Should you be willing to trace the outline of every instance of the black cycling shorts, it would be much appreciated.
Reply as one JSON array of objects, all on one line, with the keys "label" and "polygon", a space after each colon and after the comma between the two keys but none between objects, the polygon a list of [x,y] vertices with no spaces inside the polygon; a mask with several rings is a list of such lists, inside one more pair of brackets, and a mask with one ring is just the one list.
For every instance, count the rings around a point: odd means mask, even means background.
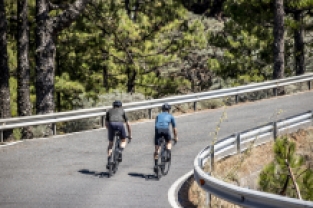
[{"label": "black cycling shorts", "polygon": [[159,143],[159,139],[163,137],[164,137],[165,141],[168,142],[171,140],[171,136],[170,131],[169,129],[155,129],[155,145],[157,145],[158,147]]},{"label": "black cycling shorts", "polygon": [[121,139],[125,139],[126,137],[126,133],[125,129],[124,124],[123,122],[109,122],[108,135],[109,141],[113,142],[112,141],[114,140],[115,132],[118,131],[120,132],[121,138]]}]

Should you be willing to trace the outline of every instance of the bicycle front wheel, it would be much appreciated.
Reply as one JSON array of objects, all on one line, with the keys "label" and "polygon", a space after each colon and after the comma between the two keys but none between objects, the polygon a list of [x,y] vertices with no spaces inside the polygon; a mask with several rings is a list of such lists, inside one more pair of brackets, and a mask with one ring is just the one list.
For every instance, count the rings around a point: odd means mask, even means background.
[{"label": "bicycle front wheel", "polygon": [[167,175],[169,171],[171,163],[171,152],[169,150],[165,149],[164,149],[161,154],[161,172],[163,175]]}]

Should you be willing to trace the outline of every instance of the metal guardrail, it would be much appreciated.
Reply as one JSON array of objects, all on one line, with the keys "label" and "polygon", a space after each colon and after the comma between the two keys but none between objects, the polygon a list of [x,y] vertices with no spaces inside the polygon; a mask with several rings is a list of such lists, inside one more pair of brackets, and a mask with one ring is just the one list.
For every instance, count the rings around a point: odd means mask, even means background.
[{"label": "metal guardrail", "polygon": [[[165,102],[171,104],[194,103],[194,110],[196,110],[196,105],[197,101],[219,98],[229,96],[236,96],[236,103],[238,100],[238,95],[245,93],[269,89],[274,89],[278,87],[305,82],[308,82],[309,89],[311,89],[311,82],[313,79],[313,73],[308,73],[303,75],[276,80],[242,86],[226,89],[217,90],[213,91],[189,94],[185,95],[168,97],[169,98],[156,99],[138,102],[126,103],[122,105],[126,112],[149,109],[149,118],[152,119],[152,109],[161,106]],[[39,125],[48,124],[52,124],[53,128],[53,134],[56,135],[56,123],[74,120],[96,117],[101,117],[102,127],[104,126],[104,120],[107,109],[112,108],[109,106],[88,109],[84,109],[66,112],[62,112],[49,114],[10,118],[6,119],[0,119],[0,141],[3,142],[3,131],[7,129],[22,128],[20,127]]]},{"label": "metal guardrail", "polygon": [[197,156],[194,161],[194,175],[196,180],[200,187],[208,193],[214,195],[227,201],[244,207],[261,207],[259,208],[268,207],[283,208],[290,207],[294,208],[313,207],[313,202],[296,199],[267,193],[249,189],[230,184],[212,177],[209,173],[204,172],[203,167],[205,163],[209,160],[209,164],[212,172],[214,169],[214,161],[218,160],[230,155],[238,154],[252,146],[257,146],[270,141],[278,137],[278,135],[285,133],[304,125],[311,125],[313,120],[313,112],[309,111],[286,119],[273,122],[239,133],[237,133],[231,136],[216,142],[215,144],[207,146]]}]

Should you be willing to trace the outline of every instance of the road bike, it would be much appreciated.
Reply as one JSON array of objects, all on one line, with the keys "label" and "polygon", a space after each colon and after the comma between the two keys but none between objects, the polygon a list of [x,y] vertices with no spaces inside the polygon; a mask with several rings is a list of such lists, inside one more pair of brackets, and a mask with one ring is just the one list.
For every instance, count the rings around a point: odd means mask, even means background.
[{"label": "road bike", "polygon": [[[161,148],[159,160],[158,158],[158,164],[159,165],[155,166],[154,170],[156,178],[159,179],[163,176],[167,175],[169,171],[171,163],[171,152],[166,148],[166,144],[167,144],[163,136],[159,140],[159,147]],[[175,146],[176,142],[174,139],[174,144]],[[160,163],[159,161],[160,159]]]},{"label": "road bike", "polygon": [[[120,150],[121,133],[119,130],[115,130],[113,143],[111,157],[108,164],[108,171],[109,169],[108,177],[110,177],[114,175],[118,169],[119,164],[122,160],[121,154],[122,154]],[[127,135],[126,139],[127,138],[129,139],[128,142],[130,142],[130,139]]]}]

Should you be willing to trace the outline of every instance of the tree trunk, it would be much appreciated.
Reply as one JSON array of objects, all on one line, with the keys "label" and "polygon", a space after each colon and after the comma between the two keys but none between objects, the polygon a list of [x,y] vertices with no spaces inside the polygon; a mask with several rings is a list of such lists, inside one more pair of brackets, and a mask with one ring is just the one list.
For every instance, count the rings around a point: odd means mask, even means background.
[{"label": "tree trunk", "polygon": [[[8,63],[7,46],[7,22],[6,18],[4,0],[0,0],[0,118],[10,118],[11,116],[10,102],[10,98],[9,77],[10,79]],[[13,131],[11,130],[5,130],[3,136],[3,141],[8,141],[13,138]]]},{"label": "tree trunk", "polygon": [[[283,0],[275,0],[274,7],[274,27],[273,31],[274,39],[274,45],[273,49],[274,53],[274,62],[273,79],[280,79],[284,77],[284,25],[284,5]],[[277,94],[283,94],[284,92],[283,88],[278,88]]]},{"label": "tree trunk", "polygon": [[[109,78],[108,69],[107,65],[104,65],[103,68],[103,86],[108,93],[109,89],[109,84],[108,80]],[[107,61],[109,59],[109,55],[108,52],[104,51],[106,52],[103,52],[103,57],[104,61]]]},{"label": "tree trunk", "polygon": [[304,48],[303,31],[303,27],[301,21],[302,20],[301,15],[301,11],[294,13],[294,19],[300,26],[300,27],[294,30],[294,34],[295,50],[294,55],[295,53],[295,69],[296,75],[301,75],[305,73],[305,65]]},{"label": "tree trunk", "polygon": [[[70,26],[73,21],[77,19],[86,6],[91,0],[76,0],[75,2],[68,6],[68,9],[64,10],[61,14],[54,17],[49,17],[50,8],[54,8],[58,9],[58,5],[54,5],[52,6],[48,0],[36,0],[36,25],[37,23],[36,32],[36,114],[42,114],[53,113],[55,109],[54,96],[54,86],[55,64],[54,64],[56,52],[55,37],[57,34],[65,28]],[[51,127],[48,133],[51,134]]]},{"label": "tree trunk", "polygon": [[37,25],[36,32],[36,91],[36,108],[37,114],[45,114],[54,112],[54,75],[55,71],[54,67],[55,49],[55,44],[53,40],[53,29],[49,21],[49,5],[47,0],[36,0],[36,21]]},{"label": "tree trunk", "polygon": [[139,4],[139,0],[136,0],[133,7],[132,5],[131,7],[131,4],[129,0],[125,0],[125,9],[128,15],[129,19],[130,19],[134,22],[136,22],[138,14],[139,6],[140,2]]},{"label": "tree trunk", "polygon": [[133,72],[128,66],[127,73],[128,78],[127,81],[127,92],[133,94],[131,93],[135,93],[135,83],[137,72],[134,70]]},{"label": "tree trunk", "polygon": [[50,9],[48,0],[36,0],[36,21],[37,25],[36,30],[36,48],[37,46],[36,53],[36,108],[37,114],[53,113],[55,108],[54,99],[54,81],[55,65],[54,65],[56,50],[56,46],[54,41],[54,37],[61,31],[65,28],[70,26],[73,21],[77,19],[86,6],[91,0],[77,0],[73,3],[64,11],[59,15],[53,18],[49,16]]},{"label": "tree trunk", "polygon": [[214,0],[213,3],[213,5],[211,10],[209,16],[215,17],[217,20],[222,21],[223,7],[224,1],[226,0]]},{"label": "tree trunk", "polygon": [[[60,52],[59,54],[57,50],[56,51],[56,58],[55,75],[57,76],[61,76],[60,61]],[[61,92],[57,91],[56,94],[56,108],[57,112],[61,112],[62,111],[61,104]],[[56,45],[58,45],[58,38],[59,37],[55,36],[55,40],[54,40]]]},{"label": "tree trunk", "polygon": [[[17,91],[18,113],[19,116],[30,116],[31,114],[30,89],[30,77],[29,54],[29,36],[28,13],[28,0],[19,0],[18,3],[18,62],[17,72],[18,84]],[[33,137],[32,130],[31,132],[31,127],[23,127],[22,130],[22,139],[29,139]]]}]

